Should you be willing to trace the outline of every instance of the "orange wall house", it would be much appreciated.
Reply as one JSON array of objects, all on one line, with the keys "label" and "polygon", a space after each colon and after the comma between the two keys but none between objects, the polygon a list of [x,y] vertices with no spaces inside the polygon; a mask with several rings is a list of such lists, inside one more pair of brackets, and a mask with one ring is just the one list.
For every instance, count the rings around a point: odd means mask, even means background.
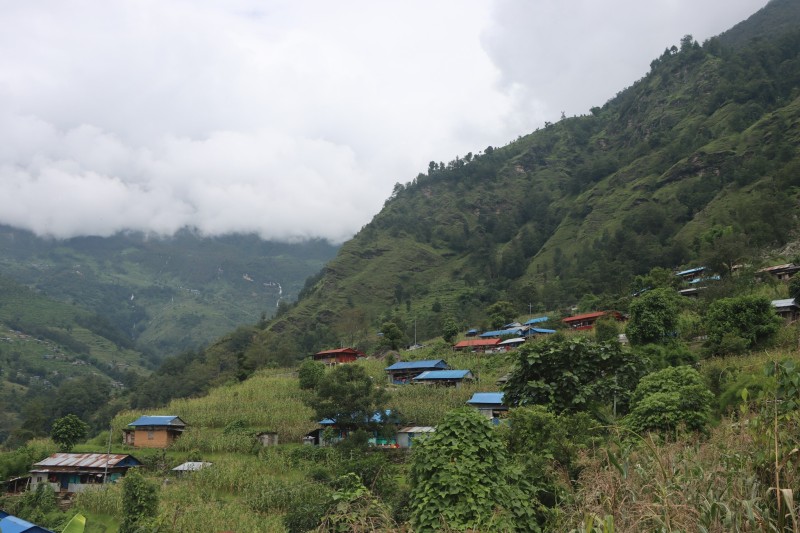
[{"label": "orange wall house", "polygon": [[142,416],[134,422],[128,425],[128,429],[124,430],[124,443],[139,448],[166,448],[176,440],[184,430],[186,425],[178,416]]}]

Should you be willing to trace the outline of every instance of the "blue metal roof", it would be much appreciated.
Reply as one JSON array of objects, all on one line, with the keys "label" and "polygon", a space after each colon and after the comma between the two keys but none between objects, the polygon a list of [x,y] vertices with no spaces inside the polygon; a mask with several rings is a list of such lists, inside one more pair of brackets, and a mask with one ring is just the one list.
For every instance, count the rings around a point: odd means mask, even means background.
[{"label": "blue metal roof", "polygon": [[532,325],[532,324],[544,322],[549,320],[549,317],[545,316],[541,317],[539,317],[533,318],[524,323],[524,325]]},{"label": "blue metal roof", "polygon": [[415,378],[414,381],[437,380],[444,380],[463,379],[471,375],[470,370],[435,370],[424,372]]},{"label": "blue metal roof", "polygon": [[442,359],[436,360],[425,360],[417,361],[397,362],[390,366],[385,368],[386,371],[401,370],[428,369],[446,369],[448,366],[446,362]]},{"label": "blue metal roof", "polygon": [[138,419],[128,425],[131,426],[165,426],[169,425],[176,426],[185,426],[185,424],[178,416],[142,416]]},{"label": "blue metal roof", "polygon": [[551,329],[539,328],[530,328],[529,332],[532,332],[540,334],[552,334],[556,333],[556,330]]},{"label": "blue metal roof", "polygon": [[518,328],[505,329],[501,330],[489,331],[481,334],[480,337],[482,338],[501,337],[499,336],[513,335],[518,336],[523,332],[523,328],[517,327]]},{"label": "blue metal roof", "polygon": [[681,276],[694,273],[700,272],[706,270],[706,267],[702,266],[701,267],[697,267],[695,268],[689,269],[676,273],[676,276]]},{"label": "blue metal roof", "polygon": [[[375,423],[379,423],[387,421],[393,416],[393,410],[388,409],[383,412],[384,413],[378,412],[375,413],[370,417],[369,422]],[[323,425],[335,425],[336,421],[330,418],[326,418],[319,421],[318,424]]]},{"label": "blue metal roof", "polygon": [[717,281],[721,280],[719,275],[714,275],[712,276],[703,278],[699,278],[692,280],[687,283],[691,284],[695,284],[700,283],[706,281]]},{"label": "blue metal roof", "polygon": [[53,533],[52,531],[44,528],[11,515],[4,515],[0,520],[0,532],[5,533]]},{"label": "blue metal roof", "polygon": [[467,331],[467,334],[472,333],[478,333],[478,329],[472,328]]},{"label": "blue metal roof", "polygon": [[466,402],[468,404],[482,404],[503,405],[504,392],[480,392],[478,393],[474,393],[472,398]]}]

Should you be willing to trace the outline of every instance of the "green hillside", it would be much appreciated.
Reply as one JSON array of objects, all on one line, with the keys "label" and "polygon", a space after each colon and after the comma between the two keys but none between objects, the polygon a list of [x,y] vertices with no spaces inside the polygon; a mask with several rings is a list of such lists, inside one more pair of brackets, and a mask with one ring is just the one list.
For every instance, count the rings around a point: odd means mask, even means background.
[{"label": "green hillside", "polygon": [[[110,397],[120,393],[135,382],[138,376],[148,374],[150,363],[142,354],[133,348],[133,343],[104,318],[79,307],[50,299],[10,280],[0,276],[0,442],[28,421],[19,438],[45,433],[50,419],[61,416],[72,408],[88,418],[106,405]],[[78,400],[73,393],[85,387],[91,387],[90,395],[95,396],[84,403],[85,397],[73,405],[60,403],[64,400]]]},{"label": "green hillside", "polygon": [[[293,340],[296,354],[349,341],[347,314],[357,308],[364,331],[375,331],[385,320],[394,320],[410,338],[415,321],[421,338],[437,335],[444,317],[453,316],[461,327],[486,325],[486,305],[498,300],[510,300],[520,312],[568,308],[590,295],[593,302],[622,307],[632,279],[657,267],[672,268],[703,264],[724,275],[734,264],[778,252],[797,237],[796,209],[800,182],[800,34],[797,24],[779,24],[766,33],[761,26],[775,20],[797,20],[797,2],[774,1],[759,15],[701,46],[689,36],[654,60],[649,74],[588,115],[565,118],[502,147],[488,147],[444,163],[431,162],[427,172],[396,188],[381,210],[304,289],[297,305],[271,323],[267,330]],[[752,34],[743,47],[733,37]]]},{"label": "green hillside", "polygon": [[316,272],[335,252],[336,248],[324,241],[289,244],[267,242],[251,235],[235,235],[207,239],[186,230],[170,238],[149,237],[138,234],[119,234],[109,238],[83,237],[60,241],[38,238],[27,232],[6,227],[0,229],[0,273],[57,300],[74,303],[101,316],[155,361],[189,348],[201,346],[241,324],[255,322],[274,313],[279,303],[293,300],[307,277]]}]

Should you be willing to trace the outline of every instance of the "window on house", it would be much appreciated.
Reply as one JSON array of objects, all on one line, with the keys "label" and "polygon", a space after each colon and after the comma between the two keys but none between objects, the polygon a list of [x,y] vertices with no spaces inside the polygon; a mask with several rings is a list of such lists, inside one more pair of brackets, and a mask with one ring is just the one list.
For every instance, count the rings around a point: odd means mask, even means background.
[{"label": "window on house", "polygon": [[154,438],[154,432],[152,431],[148,431],[148,440],[153,440]]}]

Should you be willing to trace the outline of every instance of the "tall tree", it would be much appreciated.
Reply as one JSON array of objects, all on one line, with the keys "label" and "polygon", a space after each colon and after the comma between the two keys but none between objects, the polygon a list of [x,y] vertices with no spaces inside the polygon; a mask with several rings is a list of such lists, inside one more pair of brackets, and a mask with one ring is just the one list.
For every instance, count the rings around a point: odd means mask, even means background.
[{"label": "tall tree", "polygon": [[482,531],[536,531],[540,529],[536,521],[530,496],[524,489],[528,486],[510,466],[503,444],[487,419],[472,409],[464,408],[449,412],[431,436],[415,444],[411,467],[411,490],[409,506],[413,527],[419,531],[459,530]]},{"label": "tall tree", "polygon": [[337,367],[323,376],[319,381],[315,390],[315,394],[308,401],[319,419],[330,419],[343,426],[358,428],[363,428],[373,425],[372,418],[377,413],[383,413],[387,400],[387,395],[385,391],[375,386],[372,378],[367,373],[363,367],[355,364],[345,364]]},{"label": "tall tree", "polygon": [[630,319],[626,328],[626,334],[631,343],[635,345],[654,343],[661,343],[676,336],[678,321],[679,304],[677,300],[680,296],[672,289],[660,288],[645,292],[632,301],[629,308],[630,314]]},{"label": "tall tree", "polygon": [[69,414],[54,421],[51,433],[51,438],[59,447],[62,452],[67,452],[71,451],[75,444],[85,438],[88,432],[89,426],[74,414]]}]

